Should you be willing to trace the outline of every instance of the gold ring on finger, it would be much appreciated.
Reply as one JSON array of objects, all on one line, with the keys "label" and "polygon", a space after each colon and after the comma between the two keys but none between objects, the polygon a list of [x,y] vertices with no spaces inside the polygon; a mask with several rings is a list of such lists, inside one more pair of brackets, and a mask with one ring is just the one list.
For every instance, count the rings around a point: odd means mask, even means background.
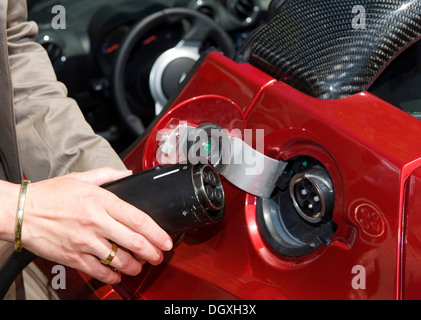
[{"label": "gold ring on finger", "polygon": [[100,260],[101,263],[105,265],[109,265],[112,261],[115,256],[116,256],[118,248],[116,244],[112,242],[111,243],[111,250],[108,256],[105,260]]}]

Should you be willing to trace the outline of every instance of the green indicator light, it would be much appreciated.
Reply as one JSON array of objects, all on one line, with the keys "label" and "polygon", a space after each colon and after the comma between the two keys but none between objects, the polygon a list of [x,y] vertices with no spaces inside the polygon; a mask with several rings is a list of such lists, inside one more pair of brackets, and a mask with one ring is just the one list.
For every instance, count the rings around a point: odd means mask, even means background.
[{"label": "green indicator light", "polygon": [[302,165],[305,167],[307,167],[308,163],[307,161],[303,161]]},{"label": "green indicator light", "polygon": [[208,152],[211,148],[209,143],[206,143],[204,146],[204,151]]}]

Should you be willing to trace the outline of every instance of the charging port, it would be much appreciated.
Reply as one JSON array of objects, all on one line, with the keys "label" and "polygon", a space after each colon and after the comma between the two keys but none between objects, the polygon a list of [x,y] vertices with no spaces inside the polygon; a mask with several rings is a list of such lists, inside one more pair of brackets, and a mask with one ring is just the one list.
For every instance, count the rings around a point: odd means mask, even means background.
[{"label": "charging port", "polygon": [[335,198],[333,184],[326,168],[318,160],[308,157],[299,157],[289,160],[287,167],[277,181],[275,189],[270,198],[258,198],[257,205],[257,218],[261,233],[272,248],[279,254],[291,257],[300,257],[311,253],[321,246],[329,244],[337,228],[336,224],[332,218]]},{"label": "charging port", "polygon": [[323,168],[317,165],[310,169],[294,175],[290,183],[290,196],[293,202],[295,209],[302,218],[311,223],[317,223],[323,220],[330,220],[332,211],[333,211],[334,199],[333,186],[327,171]]}]

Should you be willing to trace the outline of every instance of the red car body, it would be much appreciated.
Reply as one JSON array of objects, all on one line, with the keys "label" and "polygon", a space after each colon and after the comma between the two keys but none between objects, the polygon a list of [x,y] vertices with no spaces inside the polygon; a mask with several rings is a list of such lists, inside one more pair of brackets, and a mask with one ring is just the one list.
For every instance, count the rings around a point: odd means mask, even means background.
[{"label": "red car body", "polygon": [[[298,156],[309,156],[323,163],[330,175],[335,189],[335,204],[333,216],[338,228],[331,242],[302,257],[285,257],[275,252],[265,240],[256,221],[256,198],[232,185],[227,180],[223,181],[226,199],[225,217],[223,222],[188,232],[178,243],[162,265],[158,267],[148,267],[137,277],[123,277],[122,283],[114,287],[99,283],[83,275],[75,274],[72,280],[74,288],[66,291],[70,298],[101,299],[414,299],[420,298],[421,275],[419,271],[421,246],[418,230],[421,226],[419,191],[421,187],[421,122],[366,91],[343,99],[325,100],[313,98],[270,76],[249,64],[238,64],[215,51],[206,56],[164,114],[149,129],[125,157],[124,161],[129,168],[137,172],[156,166],[157,132],[184,120],[194,127],[206,122],[212,122],[230,130],[234,128],[264,129],[264,152],[267,156],[285,161]],[[362,287],[355,284],[363,279],[365,283]]]},{"label": "red car body", "polygon": [[157,166],[158,132],[163,129],[174,129],[182,120],[195,127],[205,123],[214,123],[228,130],[241,129],[264,130],[264,153],[267,157],[288,162],[299,157],[315,159],[325,167],[332,181],[335,197],[332,218],[337,226],[331,239],[305,255],[287,256],[276,251],[266,237],[257,218],[258,198],[238,188],[223,178],[226,203],[224,220],[219,223],[186,232],[160,266],[154,267],[147,265],[138,277],[123,276],[122,282],[116,286],[105,285],[75,271],[70,271],[71,282],[66,292],[59,292],[65,298],[102,299],[367,299],[421,299],[421,241],[419,230],[421,226],[421,141],[421,121],[371,93],[364,91],[342,98],[328,100],[313,97],[272,76],[250,63],[238,63],[214,51],[201,58],[178,93],[125,155],[124,160],[128,168],[138,172]]},{"label": "red car body", "polygon": [[[308,256],[297,258],[286,258],[274,253],[260,233],[256,221],[256,198],[225,182],[226,204],[226,217],[221,225],[204,237],[203,230],[188,234],[175,250],[173,257],[153,284],[145,290],[139,290],[139,298],[152,299],[240,298],[245,299],[373,299],[419,298],[419,241],[417,237],[417,212],[421,202],[415,195],[420,183],[421,143],[417,133],[421,130],[421,122],[376,97],[366,92],[343,99],[328,101],[312,98],[271,77],[247,64],[238,64],[216,53],[211,53],[203,62],[167,112],[165,117],[198,125],[202,122],[213,122],[229,128],[222,114],[237,113],[237,119],[228,119],[250,129],[265,129],[265,155],[286,161],[297,156],[311,156],[323,163],[331,175],[336,193],[334,219],[339,225],[333,240],[328,246],[323,246]],[[156,150],[146,141],[134,149],[126,158],[126,164],[135,171],[147,169]],[[207,101],[206,106],[215,105],[218,98],[230,100],[235,111],[230,112],[226,105],[214,114],[203,119],[198,118],[198,106],[192,107],[199,98]],[[353,289],[352,281],[356,274],[352,269],[356,266],[365,266],[366,289]],[[153,128],[148,138],[156,141]],[[179,112],[175,115],[171,115],[172,108]],[[405,127],[405,139],[400,135]],[[367,104],[371,110],[367,114]]]}]

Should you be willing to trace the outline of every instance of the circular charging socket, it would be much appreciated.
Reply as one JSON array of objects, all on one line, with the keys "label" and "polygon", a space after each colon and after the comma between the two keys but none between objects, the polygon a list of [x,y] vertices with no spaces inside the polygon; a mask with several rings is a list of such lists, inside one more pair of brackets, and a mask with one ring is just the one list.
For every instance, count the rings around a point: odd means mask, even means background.
[{"label": "circular charging socket", "polygon": [[332,219],[335,197],[333,185],[327,169],[316,159],[309,157],[297,157],[288,161],[288,165],[277,181],[275,189],[270,198],[257,198],[257,219],[260,231],[264,238],[273,250],[282,255],[290,257],[299,257],[307,255],[313,252],[323,244],[329,244],[338,226]]}]

